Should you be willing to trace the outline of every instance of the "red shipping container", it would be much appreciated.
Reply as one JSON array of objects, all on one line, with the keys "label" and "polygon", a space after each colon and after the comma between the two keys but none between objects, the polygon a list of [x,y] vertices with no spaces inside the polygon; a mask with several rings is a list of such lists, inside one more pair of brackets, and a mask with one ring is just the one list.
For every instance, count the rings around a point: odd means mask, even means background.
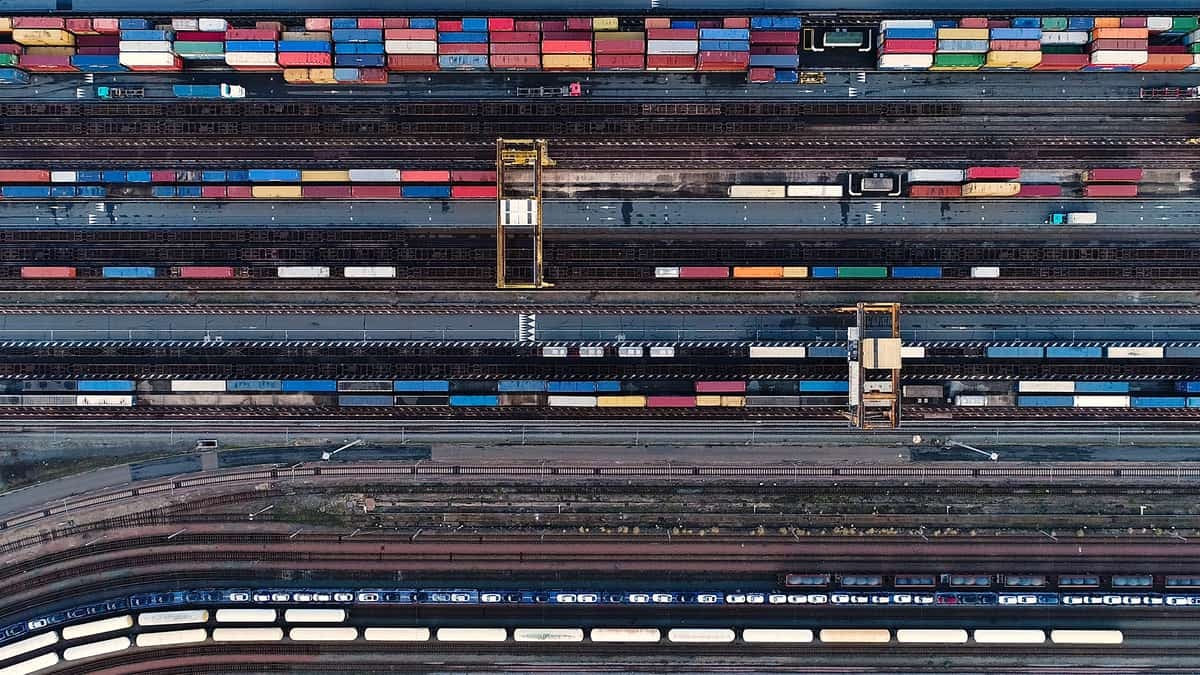
[{"label": "red shipping container", "polygon": [[457,185],[451,187],[451,198],[458,199],[496,199],[497,195],[497,187],[493,185]]},{"label": "red shipping container", "polygon": [[0,54],[6,54],[19,55],[23,52],[22,45],[16,44],[0,44]]},{"label": "red shipping container", "polygon": [[544,31],[541,35],[541,40],[583,40],[592,41],[592,33],[581,31]]},{"label": "red shipping container", "polygon": [[749,64],[749,52],[711,51],[700,51],[698,61],[698,69],[702,71],[745,71]]},{"label": "red shipping container", "polygon": [[515,23],[513,18],[490,17],[488,19],[488,28],[489,32],[513,31],[515,28]]},{"label": "red shipping container", "polygon": [[1009,20],[989,19],[987,22],[987,28],[1007,28],[1011,27],[1011,23]]},{"label": "red shipping container", "polygon": [[357,28],[362,29],[384,29],[384,19],[380,18],[359,18],[357,24]]},{"label": "red shipping container", "polygon": [[[513,69],[531,69],[535,70],[540,69],[541,60],[535,45],[532,53],[521,54],[501,53],[493,53],[490,58],[490,65],[492,69],[500,70]],[[519,45],[504,45],[507,46],[521,46]]]},{"label": "red shipping container", "polygon": [[1121,17],[1121,27],[1134,28],[1147,28],[1147,17]]},{"label": "red shipping container", "polygon": [[16,29],[62,29],[66,26],[63,18],[48,17],[17,17],[12,20],[12,27]]},{"label": "red shipping container", "polygon": [[402,195],[400,186],[380,185],[353,185],[351,188],[351,194],[352,198],[361,199],[400,199]]},{"label": "red shipping container", "polygon": [[680,267],[680,278],[687,279],[716,279],[729,277],[729,268],[718,266],[694,266],[690,267]]},{"label": "red shipping container", "polygon": [[753,67],[749,69],[749,82],[773,82],[775,75],[775,68],[771,67]]},{"label": "red shipping container", "polygon": [[909,197],[914,198],[957,198],[962,196],[962,190],[960,185],[911,185],[909,189]]},{"label": "red shipping container", "polygon": [[798,55],[799,50],[797,46],[769,45],[752,45],[749,52],[753,55]]},{"label": "red shipping container", "polygon": [[346,199],[352,196],[351,185],[304,185],[302,188],[302,198],[329,199]]},{"label": "red shipping container", "polygon": [[1084,196],[1091,198],[1130,198],[1138,196],[1138,184],[1092,184],[1084,186]]},{"label": "red shipping container", "polygon": [[656,40],[695,40],[699,39],[699,31],[696,29],[677,29],[664,28],[660,29],[648,29],[646,32],[647,39]]},{"label": "red shipping container", "polygon": [[261,30],[269,30],[277,33],[285,29],[282,22],[276,21],[256,21],[255,28]]},{"label": "red shipping container", "polygon": [[594,43],[595,45],[595,54],[614,54],[619,55],[638,54],[642,54],[646,51],[645,43],[639,40],[599,40]]},{"label": "red shipping container", "polygon": [[748,17],[726,17],[723,21],[723,27],[729,29],[747,29],[750,25],[750,21]]},{"label": "red shipping container", "polygon": [[227,186],[227,198],[252,198],[252,186],[232,186]]},{"label": "red shipping container", "polygon": [[21,277],[33,279],[49,279],[76,278],[77,275],[75,267],[55,266],[25,266],[21,268]]},{"label": "red shipping container", "polygon": [[267,41],[276,40],[278,35],[278,31],[267,29],[259,29],[231,28],[225,32],[226,40],[234,41],[237,40],[250,40]]},{"label": "red shipping container", "polygon": [[114,46],[109,47],[81,47],[76,49],[76,55],[119,55],[120,51],[118,47]]},{"label": "red shipping container", "polygon": [[456,170],[451,172],[451,181],[454,183],[495,183],[497,176],[495,170]]},{"label": "red shipping container", "polygon": [[327,31],[331,30],[331,18],[306,18],[305,23],[305,30],[313,32]]},{"label": "red shipping container", "polygon": [[406,29],[389,29],[385,30],[384,35],[385,40],[437,40],[437,31],[430,29]]},{"label": "red shipping container", "polygon": [[401,170],[399,179],[403,182],[432,183],[445,183],[450,181],[450,172],[445,170]]},{"label": "red shipping container", "polygon": [[94,31],[104,34],[119,34],[119,20],[115,18],[93,18],[92,25]]},{"label": "red shipping container", "polygon": [[93,34],[97,33],[93,30],[91,19],[68,18],[65,22],[66,29],[77,35],[86,34]]},{"label": "red shipping container", "polygon": [[[540,30],[544,32],[566,31],[567,29],[566,22],[562,20],[547,20],[541,22]],[[523,30],[525,29],[518,28],[518,30]]]},{"label": "red shipping container", "polygon": [[885,54],[933,54],[937,48],[937,40],[919,40],[897,39],[889,39],[884,41],[880,53]]},{"label": "red shipping container", "polygon": [[671,22],[669,18],[661,17],[649,17],[651,18],[646,18],[644,24],[646,29],[669,29]]},{"label": "red shipping container", "polygon": [[989,48],[993,51],[1041,51],[1041,45],[1040,40],[991,40]]},{"label": "red shipping container", "polygon": [[437,20],[437,30],[440,32],[462,32],[462,22],[459,20]]},{"label": "red shipping container", "polygon": [[359,73],[359,82],[365,84],[388,84],[388,79],[387,70],[383,68],[360,68]]},{"label": "red shipping container", "polygon": [[640,54],[598,54],[595,58],[595,66],[597,70],[643,70],[645,66],[644,55]]},{"label": "red shipping container", "polygon": [[1183,70],[1190,67],[1194,63],[1193,54],[1171,54],[1151,53],[1146,64],[1135,66],[1135,70],[1140,71],[1155,71],[1166,72]]},{"label": "red shipping container", "polygon": [[281,66],[296,67],[314,66],[315,67],[332,67],[332,55],[326,52],[280,52],[277,56],[277,61]]},{"label": "red shipping container", "polygon": [[697,393],[745,393],[747,386],[745,381],[697,381],[695,384],[695,389]]},{"label": "red shipping container", "polygon": [[660,395],[656,396],[647,396],[647,408],[692,408],[696,407],[696,398],[693,396],[667,396]]},{"label": "red shipping container", "polygon": [[988,20],[983,17],[966,17],[959,20],[959,27],[964,28],[988,28]]},{"label": "red shipping container", "polygon": [[439,67],[438,62],[438,57],[435,55],[389,55],[387,61],[387,66],[388,70],[403,72],[414,72],[437,71]]},{"label": "red shipping container", "polygon": [[179,31],[175,33],[175,41],[219,42],[225,41],[225,32],[205,31]]},{"label": "red shipping container", "polygon": [[1188,54],[1188,45],[1177,44],[1175,45],[1150,45],[1147,51],[1151,54]]},{"label": "red shipping container", "polygon": [[226,186],[202,186],[201,191],[201,196],[204,198],[226,198]]},{"label": "red shipping container", "polygon": [[989,166],[985,167],[971,167],[967,169],[966,178],[968,181],[977,180],[1016,180],[1020,178],[1021,168],[1014,166]]},{"label": "red shipping container", "polygon": [[590,31],[592,28],[592,21],[590,17],[571,17],[566,20],[566,26],[568,30],[583,30]]},{"label": "red shipping container", "polygon": [[521,32],[506,32],[493,34],[489,35],[491,44],[504,43],[520,43],[537,42],[542,38],[539,32],[533,32],[523,31]]},{"label": "red shipping container", "polygon": [[542,26],[540,22],[535,20],[519,20],[514,22],[514,28],[516,31],[539,32],[542,30]]},{"label": "red shipping container", "polygon": [[712,28],[723,28],[722,20],[701,20],[697,23],[697,27],[701,29]]},{"label": "red shipping container", "polygon": [[494,44],[490,45],[490,53],[494,55],[540,55],[540,43],[532,43],[518,44],[506,43],[504,44]]},{"label": "red shipping container", "polygon": [[1026,198],[1056,198],[1062,196],[1062,186],[1054,184],[1023,184],[1016,196]]},{"label": "red shipping container", "polygon": [[151,181],[154,183],[173,183],[176,179],[176,172],[173,170],[155,170],[151,172]]},{"label": "red shipping container", "polygon": [[77,70],[71,63],[70,56],[25,54],[20,57],[20,68],[26,70],[40,72],[72,72]]},{"label": "red shipping container", "polygon": [[76,47],[91,47],[95,46],[112,47],[118,47],[120,42],[120,37],[117,35],[95,35],[93,36],[80,36],[76,38]]},{"label": "red shipping container", "polygon": [[1091,42],[1089,48],[1090,52],[1105,50],[1138,51],[1146,51],[1148,46],[1148,40],[1130,39],[1098,39]]},{"label": "red shipping container", "polygon": [[570,54],[590,54],[592,50],[592,45],[591,41],[574,40],[544,40],[541,44],[543,53]]},{"label": "red shipping container", "polygon": [[234,271],[232,267],[212,266],[184,266],[178,268],[178,277],[183,278],[208,279],[229,279],[234,277]]},{"label": "red shipping container", "polygon": [[647,56],[647,69],[652,70],[695,70],[696,62],[696,57],[693,55],[655,55],[651,54]]},{"label": "red shipping container", "polygon": [[1100,168],[1088,170],[1084,176],[1084,182],[1139,182],[1144,176],[1144,171],[1140,168]]},{"label": "red shipping container", "polygon": [[750,36],[750,40],[751,44],[770,44],[793,45],[799,44],[801,34],[797,31],[751,31]]},{"label": "red shipping container", "polygon": [[1048,71],[1073,71],[1081,69],[1089,64],[1089,57],[1085,54],[1043,54],[1042,59],[1039,65],[1033,67],[1033,70]]},{"label": "red shipping container", "polygon": [[438,55],[484,55],[488,54],[488,45],[483,43],[440,43],[438,46]]}]

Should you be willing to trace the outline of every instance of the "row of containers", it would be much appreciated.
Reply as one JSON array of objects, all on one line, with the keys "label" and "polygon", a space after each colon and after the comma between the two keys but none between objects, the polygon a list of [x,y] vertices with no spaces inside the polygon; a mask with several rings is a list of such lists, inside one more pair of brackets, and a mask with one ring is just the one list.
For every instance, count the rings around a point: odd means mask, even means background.
[{"label": "row of containers", "polygon": [[7,199],[41,199],[125,197],[245,199],[497,199],[496,172],[492,170],[414,170],[390,169],[310,170],[286,169],[212,170],[92,170],[0,169],[0,197]]},{"label": "row of containers", "polygon": [[1200,408],[1200,396],[1186,395],[1200,393],[1200,382],[1191,381],[1167,382],[1039,381],[1019,381],[1014,391],[999,392],[994,384],[989,392],[960,393],[953,397],[955,405],[969,407],[1007,406],[1028,407],[1112,408]]},{"label": "row of containers", "polygon": [[280,72],[292,84],[387,83],[387,72],[486,71],[746,71],[753,82],[796,82],[803,52],[834,49],[871,50],[870,37],[878,31],[878,66],[885,69],[1187,70],[1200,67],[1198,17],[1041,17],[884,20],[875,26],[822,31],[820,45],[802,29],[802,18],[794,15],[689,19],[626,17],[578,17],[540,20],[505,17],[463,17],[317,18],[234,22],[220,18],[175,18],[171,19],[26,17],[0,19],[0,82],[27,83],[29,72],[165,72],[226,67],[234,70]]},{"label": "row of containers", "polygon": [[1144,16],[1061,16],[1057,17],[1017,17],[1009,19],[978,17],[937,20],[922,19],[884,20],[879,35],[878,67],[882,69],[912,69],[946,71],[971,71],[985,69],[1072,71],[1134,70],[1141,71],[1178,71],[1200,68],[1200,34],[1196,17]]},{"label": "row of containers", "polygon": [[[978,166],[965,169],[913,169],[904,174],[906,185],[899,184],[893,174],[862,178],[858,185],[860,193],[903,195],[913,198],[1057,198],[1065,196],[1063,186],[1055,183],[1023,183],[1021,167],[1016,166]],[[1079,177],[1082,187],[1079,196],[1090,198],[1133,198],[1139,195],[1139,183],[1145,176],[1142,168],[1115,168],[1093,168],[1082,172]],[[847,194],[847,185],[834,184],[753,185],[732,185],[727,193],[731,198],[752,199],[799,198],[844,198]]]}]

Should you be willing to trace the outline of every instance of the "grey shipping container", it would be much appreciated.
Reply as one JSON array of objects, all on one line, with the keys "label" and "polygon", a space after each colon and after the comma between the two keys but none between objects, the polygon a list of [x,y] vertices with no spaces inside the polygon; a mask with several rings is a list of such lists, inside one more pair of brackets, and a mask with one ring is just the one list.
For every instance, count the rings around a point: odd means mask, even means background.
[{"label": "grey shipping container", "polygon": [[937,49],[939,53],[985,53],[989,51],[990,45],[988,40],[950,39],[945,40],[939,40]]},{"label": "grey shipping container", "polygon": [[745,407],[800,407],[800,396],[769,396],[746,396],[745,403]]},{"label": "grey shipping container", "polygon": [[894,189],[895,181],[894,177],[864,177],[862,180],[862,190],[867,191],[890,191]]},{"label": "grey shipping container", "polygon": [[904,398],[930,398],[943,399],[945,396],[943,385],[904,385],[902,391]]},{"label": "grey shipping container", "polygon": [[349,169],[349,177],[352,182],[399,182],[400,180],[398,171],[394,169]]},{"label": "grey shipping container", "polygon": [[41,393],[44,392],[73,392],[77,390],[77,383],[72,380],[34,380],[30,381],[23,381],[21,390],[25,392]]},{"label": "grey shipping container", "polygon": [[342,392],[386,392],[391,393],[393,390],[392,380],[356,381],[339,380],[337,383],[337,391]]}]

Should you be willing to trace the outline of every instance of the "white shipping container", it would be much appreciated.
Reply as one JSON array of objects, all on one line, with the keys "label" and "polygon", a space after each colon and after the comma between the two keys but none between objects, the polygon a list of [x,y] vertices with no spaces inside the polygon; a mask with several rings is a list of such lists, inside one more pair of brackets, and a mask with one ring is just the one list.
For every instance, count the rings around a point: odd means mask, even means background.
[{"label": "white shipping container", "polygon": [[225,62],[231,66],[250,66],[254,67],[273,66],[277,65],[276,60],[276,54],[273,52],[229,52],[225,54]]},{"label": "white shipping container", "polygon": [[1149,358],[1160,359],[1164,357],[1164,348],[1160,346],[1158,347],[1107,347],[1107,358]]},{"label": "white shipping container", "polygon": [[76,172],[72,171],[51,171],[51,182],[56,183],[73,183],[77,181]]},{"label": "white shipping container", "polygon": [[843,186],[839,185],[829,185],[788,185],[786,189],[786,197],[793,197],[839,198],[843,196],[844,190]]},{"label": "white shipping container", "polygon": [[282,628],[272,627],[270,628],[215,628],[212,632],[213,642],[251,642],[282,641],[284,634]]},{"label": "white shipping container", "polygon": [[349,169],[349,177],[351,182],[369,182],[373,183],[390,182],[400,182],[400,175],[398,170],[394,169]]},{"label": "white shipping container", "polygon": [[930,182],[937,183],[960,183],[965,181],[965,171],[960,169],[913,169],[908,172],[908,181],[911,183]]},{"label": "white shipping container", "polygon": [[1092,52],[1090,62],[1094,65],[1138,65],[1145,64],[1148,60],[1148,52],[1144,51],[1110,50],[1100,50]]},{"label": "white shipping container", "polygon": [[62,658],[67,661],[78,660],[121,651],[130,647],[133,642],[127,637],[119,637],[106,640],[94,642],[67,648],[62,653]]},{"label": "white shipping container", "polygon": [[135,639],[137,647],[153,647],[204,642],[207,638],[207,631],[203,628],[141,633]]},{"label": "white shipping container", "polygon": [[128,629],[133,626],[133,618],[127,614],[121,616],[104,619],[69,626],[62,628],[62,640],[71,640]]},{"label": "white shipping container", "polygon": [[172,29],[176,31],[196,31],[200,30],[198,20],[191,18],[173,18],[171,22]]},{"label": "white shipping container", "polygon": [[229,28],[226,20],[222,18],[200,18],[198,21],[198,28],[200,31],[213,32],[224,32]]},{"label": "white shipping container", "polygon": [[679,278],[680,274],[680,269],[677,267],[655,267],[655,278]]},{"label": "white shipping container", "polygon": [[77,406],[116,407],[133,407],[135,398],[131,395],[80,395],[77,398]]},{"label": "white shipping container", "polygon": [[1124,395],[1091,395],[1087,396],[1074,396],[1074,407],[1090,408],[1097,407],[1103,407],[1126,408],[1130,407],[1130,396]]},{"label": "white shipping container", "polygon": [[974,395],[976,394],[967,395],[961,394],[955,397],[955,405],[966,407],[985,407],[987,404],[987,395]]},{"label": "white shipping container", "polygon": [[293,641],[317,641],[321,642],[342,641],[355,641],[358,636],[358,629],[354,627],[342,626],[340,627],[305,627],[291,628],[289,632],[289,639]]},{"label": "white shipping container", "polygon": [[1018,384],[1018,392],[1023,393],[1074,393],[1076,384],[1072,381],[1020,381]]},{"label": "white shipping container", "polygon": [[901,346],[901,359],[920,358],[925,358],[925,347],[921,346]]},{"label": "white shipping container", "polygon": [[519,226],[531,225],[535,223],[537,215],[537,200],[527,199],[512,200],[507,199],[501,201],[500,207],[503,224]]},{"label": "white shipping container", "polygon": [[1051,31],[1047,32],[1043,32],[1040,40],[1042,44],[1087,44],[1090,40],[1090,34],[1086,31]]},{"label": "white shipping container", "polygon": [[437,54],[437,40],[388,40],[384,44],[386,54]]},{"label": "white shipping container", "polygon": [[25,406],[73,406],[77,405],[77,398],[75,395],[53,394],[51,395],[22,395],[20,398],[20,405]]},{"label": "white shipping container", "polygon": [[134,41],[128,40],[123,40],[119,42],[119,49],[121,53],[130,52],[172,52],[172,42],[168,41],[144,41],[138,40]]},{"label": "white shipping container", "polygon": [[680,55],[697,54],[699,50],[699,42],[696,40],[652,40],[647,40],[647,54],[652,55]]},{"label": "white shipping container", "polygon": [[226,389],[226,382],[222,380],[171,380],[171,392],[224,392]]},{"label": "white shipping container", "polygon": [[12,665],[0,670],[0,674],[5,675],[28,675],[51,667],[59,663],[59,658],[56,652],[48,652],[33,658]]},{"label": "white shipping container", "polygon": [[548,395],[548,405],[552,407],[583,407],[592,408],[597,407],[597,397],[592,396]]},{"label": "white shipping container", "polygon": [[770,198],[785,198],[787,194],[786,186],[782,185],[772,186],[750,185],[732,185],[729,189],[729,196],[732,198],[755,199]]},{"label": "white shipping container", "polygon": [[277,268],[277,273],[279,278],[330,278],[330,268],[317,266],[286,266]]},{"label": "white shipping container", "polygon": [[885,54],[880,57],[878,67],[882,69],[927,69],[933,66],[933,54]]},{"label": "white shipping container", "polygon": [[1167,31],[1171,29],[1173,25],[1172,17],[1151,16],[1147,18],[1147,27],[1150,32],[1158,32]]},{"label": "white shipping container", "polygon": [[345,278],[393,278],[397,275],[395,267],[389,266],[346,266],[343,273]]},{"label": "white shipping container", "polygon": [[906,28],[931,29],[935,27],[933,20],[907,19],[900,19],[898,20],[885,20],[880,23],[880,30],[885,31],[894,28]]},{"label": "white shipping container", "polygon": [[1200,54],[1194,54],[1193,57],[1193,63],[1187,67],[1187,70],[1195,70],[1200,69]]},{"label": "white shipping container", "polygon": [[806,358],[806,347],[802,346],[751,346],[749,353],[750,358]]},{"label": "white shipping container", "polygon": [[971,278],[1000,278],[1000,267],[984,266],[971,267]]},{"label": "white shipping container", "polygon": [[121,51],[119,55],[119,64],[129,67],[162,67],[166,68],[175,67],[181,67],[177,56],[169,51],[165,52],[131,52]]}]

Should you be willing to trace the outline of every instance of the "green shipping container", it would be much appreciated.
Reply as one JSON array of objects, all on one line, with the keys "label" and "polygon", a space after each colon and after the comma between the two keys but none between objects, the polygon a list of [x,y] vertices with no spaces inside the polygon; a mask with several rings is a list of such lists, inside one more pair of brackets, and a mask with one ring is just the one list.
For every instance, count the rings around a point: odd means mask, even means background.
[{"label": "green shipping container", "polygon": [[1200,42],[1196,42],[1188,45],[1188,53],[1195,54],[1200,54]]},{"label": "green shipping container", "polygon": [[859,46],[863,44],[864,37],[863,33],[855,31],[829,31],[824,34],[824,44],[830,46]]},{"label": "green shipping container", "polygon": [[1081,54],[1086,53],[1086,45],[1056,44],[1041,44],[1043,54]]},{"label": "green shipping container", "polygon": [[887,278],[888,274],[888,267],[841,266],[837,268],[838,278],[861,278],[868,279]]},{"label": "green shipping container", "polygon": [[1065,17],[1042,17],[1042,30],[1057,31],[1065,31],[1068,26],[1068,19]]},{"label": "green shipping container", "polygon": [[982,67],[986,58],[986,54],[954,53],[940,53],[935,55],[933,67]]},{"label": "green shipping container", "polygon": [[220,42],[190,41],[179,41],[174,43],[174,50],[178,55],[194,54],[219,55],[224,53],[224,43]]},{"label": "green shipping container", "polygon": [[1197,17],[1192,16],[1190,17],[1173,17],[1171,32],[1189,32],[1195,30],[1199,27]]},{"label": "green shipping container", "polygon": [[0,54],[0,66],[16,66],[18,62],[18,56],[11,54]]}]

